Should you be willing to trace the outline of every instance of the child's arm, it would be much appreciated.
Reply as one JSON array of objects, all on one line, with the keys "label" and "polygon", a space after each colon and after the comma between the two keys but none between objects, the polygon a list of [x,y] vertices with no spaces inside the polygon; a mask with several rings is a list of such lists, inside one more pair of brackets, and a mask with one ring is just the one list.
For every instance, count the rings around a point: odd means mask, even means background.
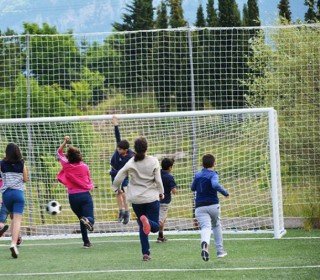
[{"label": "child's arm", "polygon": [[25,166],[24,165],[23,172],[23,182],[27,182],[29,180],[28,171],[27,167]]},{"label": "child's arm", "polygon": [[121,141],[121,137],[119,129],[119,122],[117,117],[115,116],[113,116],[112,119],[112,123],[114,126],[114,130],[116,141],[116,143],[119,143]]},{"label": "child's arm", "polygon": [[129,175],[128,172],[127,166],[125,165],[124,167],[119,170],[121,171],[119,171],[114,179],[112,186],[111,186],[114,191],[117,192],[119,191],[120,193],[120,188],[123,181]]},{"label": "child's arm", "polygon": [[69,136],[65,136],[64,139],[64,140],[58,149],[58,152],[63,152],[63,150],[66,145],[66,144],[70,142],[70,137]]},{"label": "child's arm", "polygon": [[227,190],[221,185],[219,183],[218,175],[214,175],[216,176],[212,176],[211,181],[212,186],[215,190],[219,192],[223,195],[227,197],[229,196],[229,194]]}]

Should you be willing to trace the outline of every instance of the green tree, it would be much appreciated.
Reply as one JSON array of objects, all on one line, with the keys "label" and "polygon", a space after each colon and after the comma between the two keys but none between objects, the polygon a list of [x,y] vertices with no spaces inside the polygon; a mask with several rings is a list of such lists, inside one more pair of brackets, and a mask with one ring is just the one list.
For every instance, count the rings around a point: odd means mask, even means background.
[{"label": "green tree", "polygon": [[305,21],[308,23],[312,23],[317,21],[317,13],[315,5],[315,0],[305,0],[304,5],[308,7],[308,9],[306,13],[305,14]]},{"label": "green tree", "polygon": [[169,23],[171,27],[172,28],[185,27],[187,24],[186,20],[184,18],[182,4],[183,0],[168,0],[169,5],[170,9],[170,14]]},{"label": "green tree", "polygon": [[247,4],[244,4],[243,6],[243,10],[242,25],[245,26],[249,26],[249,17],[248,8]]},{"label": "green tree", "polygon": [[[0,88],[8,88],[14,91],[15,82],[16,78],[23,72],[24,65],[25,55],[21,46],[21,40],[19,36],[11,29],[7,29],[4,33],[0,31]],[[6,100],[2,100],[2,102],[6,102]]]},{"label": "green tree", "polygon": [[[171,94],[170,89],[170,85],[167,80],[170,75],[170,70],[168,66],[170,63],[170,59],[167,57],[170,52],[170,47],[168,42],[170,41],[170,37],[167,31],[163,30],[158,32],[155,41],[154,39],[153,54],[153,61],[158,62],[154,69],[154,89],[160,111],[163,112],[170,111],[170,96]],[[157,9],[156,28],[167,29],[168,27],[167,4],[162,0]]]},{"label": "green tree", "polygon": [[216,11],[214,7],[214,0],[208,0],[206,7],[207,18],[206,19],[208,28],[209,27],[216,27],[218,24],[218,17]]},{"label": "green tree", "polygon": [[[260,72],[261,76],[254,76],[250,79],[245,81],[248,85],[251,94],[247,96],[247,104],[251,107],[274,107],[279,113],[280,151],[284,151],[281,156],[281,168],[288,178],[296,178],[295,185],[300,188],[298,196],[303,196],[303,186],[313,186],[317,189],[320,178],[320,160],[316,155],[320,154],[320,140],[319,127],[320,103],[319,84],[320,70],[319,65],[320,43],[319,45],[320,35],[319,29],[306,27],[279,29],[270,37],[270,41],[267,45],[263,35],[254,39],[252,47],[254,51],[249,61],[250,68],[255,72]],[[284,188],[288,187],[288,182],[283,182]],[[290,47],[287,46],[290,41]]]},{"label": "green tree", "polygon": [[[215,72],[214,94],[216,98],[213,99],[213,106],[217,108],[232,108],[243,107],[244,103],[244,90],[239,81],[242,77],[244,72],[243,66],[245,62],[245,58],[242,52],[243,44],[242,40],[243,34],[242,30],[225,29],[217,30],[215,49],[215,64],[213,68]],[[222,27],[236,27],[241,26],[241,19],[237,4],[234,0],[219,0],[218,6],[219,8],[219,20],[218,25]]]},{"label": "green tree", "polygon": [[[149,73],[152,73],[152,68],[149,62],[152,58],[152,45],[153,37],[151,32],[147,32],[143,31],[153,29],[154,25],[153,18],[153,13],[152,0],[134,0],[131,5],[127,3],[127,12],[123,16],[123,23],[114,23],[113,26],[116,31],[129,31],[140,30],[139,32],[125,33],[117,37],[121,40],[118,41],[124,44],[118,46],[117,52],[121,53],[123,64],[123,76],[122,81],[125,82],[127,94],[137,94],[149,89],[152,88],[153,78]],[[120,39],[122,35],[123,39]]]},{"label": "green tree", "polygon": [[24,46],[29,48],[30,70],[37,78],[40,85],[50,85],[57,84],[66,89],[71,89],[71,83],[77,79],[77,73],[79,72],[81,60],[80,52],[75,39],[71,34],[60,35],[55,27],[45,23],[40,27],[35,23],[24,23],[24,34],[27,34],[25,38]]},{"label": "green tree", "polygon": [[261,23],[260,22],[259,10],[257,0],[248,0],[248,25],[246,26],[260,26]]},{"label": "green tree", "polygon": [[168,27],[168,20],[167,11],[167,7],[164,1],[162,0],[159,5],[157,9],[157,15],[155,23],[155,28],[160,29],[167,29]]},{"label": "green tree", "polygon": [[317,5],[317,10],[316,17],[319,22],[320,20],[320,0],[318,0]]},{"label": "green tree", "polygon": [[290,7],[289,0],[280,0],[279,5],[278,3],[279,15],[280,19],[286,21],[290,23],[291,21],[291,12]]},{"label": "green tree", "polygon": [[202,5],[200,4],[197,10],[196,19],[195,26],[200,27],[204,27],[206,26],[206,22],[204,14]]}]

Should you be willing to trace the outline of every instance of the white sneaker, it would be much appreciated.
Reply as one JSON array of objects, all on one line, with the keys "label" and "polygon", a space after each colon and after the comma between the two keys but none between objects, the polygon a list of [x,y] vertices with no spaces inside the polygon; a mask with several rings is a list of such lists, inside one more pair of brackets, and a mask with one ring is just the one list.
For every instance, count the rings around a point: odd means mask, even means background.
[{"label": "white sneaker", "polygon": [[227,252],[226,251],[222,251],[217,253],[217,258],[225,258],[223,257],[227,256]]},{"label": "white sneaker", "polygon": [[16,245],[12,245],[10,248],[11,254],[13,258],[18,258],[19,251],[18,250],[17,246]]}]

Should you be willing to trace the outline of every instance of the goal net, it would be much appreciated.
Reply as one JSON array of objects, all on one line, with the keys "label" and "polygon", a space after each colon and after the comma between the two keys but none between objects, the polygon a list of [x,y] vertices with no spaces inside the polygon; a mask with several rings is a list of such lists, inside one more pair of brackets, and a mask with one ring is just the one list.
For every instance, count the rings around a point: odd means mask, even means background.
[{"label": "goal net", "polygon": [[[224,199],[221,195],[222,217],[222,226],[225,231],[238,232],[271,232],[278,239],[284,233],[276,111],[272,109],[245,109],[183,112],[132,114],[118,115],[121,138],[126,139],[132,144],[135,139],[143,134],[148,140],[148,154],[156,156],[161,161],[164,157],[175,158],[173,172],[178,188],[177,194],[173,197],[165,227],[166,232],[193,232],[198,229],[194,216],[194,195],[190,189],[194,173],[201,168],[201,159],[204,154],[211,153],[215,155],[221,184],[230,192],[230,198]],[[110,159],[116,148],[116,142],[110,114],[109,115],[87,116],[15,119],[0,119],[0,150],[4,151],[8,142],[15,142],[20,146],[30,174],[30,179],[25,189],[26,205],[23,220],[22,234],[38,238],[47,237],[79,236],[79,222],[69,206],[66,189],[55,178],[61,167],[56,158],[56,151],[63,139],[64,135],[69,135],[73,145],[80,148],[84,160],[89,166],[95,187],[92,193],[95,207],[95,235],[110,234],[129,234],[138,232],[134,213],[131,208],[131,220],[127,225],[117,222],[118,209],[115,194],[111,189],[110,168]],[[54,217],[46,212],[46,204],[52,200],[57,200],[62,206],[62,212]]]}]

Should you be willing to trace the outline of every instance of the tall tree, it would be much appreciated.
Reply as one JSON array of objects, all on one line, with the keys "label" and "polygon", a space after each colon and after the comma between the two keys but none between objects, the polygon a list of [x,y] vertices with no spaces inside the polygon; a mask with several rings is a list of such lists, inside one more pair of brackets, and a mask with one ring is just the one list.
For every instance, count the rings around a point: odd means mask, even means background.
[{"label": "tall tree", "polygon": [[[215,76],[214,91],[215,97],[213,100],[213,106],[219,108],[233,108],[242,107],[244,103],[244,93],[241,85],[239,81],[243,74],[244,55],[242,53],[242,31],[237,29],[222,29],[217,31],[216,35],[215,54],[215,64],[213,68],[215,71]],[[241,26],[240,12],[235,0],[219,0],[218,6],[219,10],[219,20],[218,25],[222,27],[237,27]]]},{"label": "tall tree", "polygon": [[126,9],[127,13],[124,13],[122,17],[123,23],[114,22],[113,27],[118,31],[123,31],[144,30],[148,30],[153,28],[153,11],[152,0],[134,0],[131,4],[127,4]]},{"label": "tall tree", "polygon": [[318,0],[317,5],[317,13],[316,17],[319,22],[320,20],[320,0]]},{"label": "tall tree", "polygon": [[[170,59],[167,57],[170,52],[170,47],[168,42],[170,41],[169,34],[166,30],[162,30],[157,32],[156,40],[154,40],[153,51],[153,61],[157,62],[157,65],[154,65],[154,75],[153,73],[154,81],[154,90],[157,100],[160,111],[163,112],[170,111],[170,85],[167,77],[170,77],[170,70],[168,66],[170,65]],[[155,23],[155,27],[159,29],[167,29],[168,25],[167,6],[164,0],[162,0],[159,5],[157,9],[157,17]]]},{"label": "tall tree", "polygon": [[184,18],[182,4],[183,0],[168,0],[168,1],[170,8],[170,18],[169,23],[171,27],[172,28],[185,27],[187,23],[185,19]]},{"label": "tall tree", "polygon": [[197,10],[196,19],[195,26],[200,27],[204,27],[206,26],[206,22],[205,19],[202,5],[200,4]]},{"label": "tall tree", "polygon": [[308,7],[308,9],[306,13],[305,14],[305,21],[309,23],[312,23],[317,21],[317,13],[315,5],[315,0],[305,0],[304,5]]},{"label": "tall tree", "polygon": [[249,26],[249,17],[248,8],[247,4],[245,4],[243,5],[242,20],[242,25],[245,26]]},{"label": "tall tree", "polygon": [[218,19],[216,11],[214,7],[214,0],[208,0],[206,7],[207,17],[206,22],[207,20],[207,26],[210,27],[216,27],[218,24]]},{"label": "tall tree", "polygon": [[119,46],[119,52],[122,53],[123,59],[122,70],[124,74],[122,79],[126,85],[126,92],[129,94],[137,94],[144,90],[147,90],[152,82],[149,74],[152,70],[149,62],[151,58],[150,52],[152,49],[152,33],[144,31],[147,30],[153,29],[154,25],[153,18],[153,11],[152,0],[133,0],[132,4],[127,4],[126,11],[128,12],[123,14],[123,23],[114,23],[113,26],[117,31],[127,31],[140,30],[140,32],[134,33],[130,33],[120,34],[124,39],[118,39],[122,42]]},{"label": "tall tree", "polygon": [[238,6],[235,0],[219,0],[219,5],[218,3],[219,11],[219,26],[224,27],[232,27],[241,26],[241,22],[240,13]]},{"label": "tall tree", "polygon": [[168,27],[168,20],[167,11],[167,7],[164,1],[162,0],[157,9],[157,15],[155,23],[155,28],[160,29],[167,29]]},{"label": "tall tree", "polygon": [[248,0],[248,26],[260,26],[259,10],[257,2],[257,0]]},{"label": "tall tree", "polygon": [[290,7],[289,0],[280,0],[280,1],[278,5],[280,19],[285,20],[290,23],[291,21],[291,12]]}]

